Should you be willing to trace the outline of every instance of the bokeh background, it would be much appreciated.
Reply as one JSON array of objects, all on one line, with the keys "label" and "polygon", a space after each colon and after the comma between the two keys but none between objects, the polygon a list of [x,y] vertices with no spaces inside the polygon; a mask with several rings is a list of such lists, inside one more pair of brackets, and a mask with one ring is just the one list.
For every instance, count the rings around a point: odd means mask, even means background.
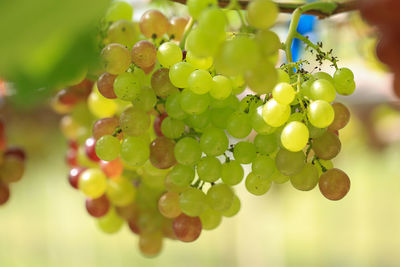
[{"label": "bokeh background", "polygon": [[[190,244],[167,240],[161,254],[153,259],[143,258],[137,247],[138,237],[133,235],[126,225],[118,234],[108,235],[101,232],[84,208],[84,196],[69,186],[67,179],[68,169],[64,161],[67,144],[59,129],[59,115],[54,114],[46,100],[39,105],[28,107],[2,99],[1,116],[6,120],[8,138],[11,144],[18,144],[26,150],[28,157],[25,176],[22,181],[12,186],[11,199],[7,205],[0,207],[0,266],[86,266],[193,266],[357,266],[400,266],[400,226],[400,119],[399,104],[391,93],[392,77],[374,57],[375,36],[373,31],[364,24],[356,13],[352,13],[317,22],[309,35],[316,40],[323,40],[324,47],[332,48],[340,60],[338,65],[351,68],[355,74],[357,90],[353,96],[339,99],[350,107],[353,115],[351,123],[341,132],[342,152],[334,161],[334,165],[348,173],[352,183],[350,193],[342,200],[336,203],[325,199],[316,188],[310,192],[298,192],[290,184],[274,185],[265,196],[257,197],[249,194],[242,183],[235,187],[242,202],[242,208],[238,215],[224,220],[216,230],[203,232],[197,241]],[[275,30],[284,38],[290,16],[282,15]],[[136,19],[149,3],[134,2]],[[149,5],[172,13],[170,6],[162,2],[156,2]],[[332,73],[327,65],[322,69]],[[302,57],[311,58],[306,52]]]}]

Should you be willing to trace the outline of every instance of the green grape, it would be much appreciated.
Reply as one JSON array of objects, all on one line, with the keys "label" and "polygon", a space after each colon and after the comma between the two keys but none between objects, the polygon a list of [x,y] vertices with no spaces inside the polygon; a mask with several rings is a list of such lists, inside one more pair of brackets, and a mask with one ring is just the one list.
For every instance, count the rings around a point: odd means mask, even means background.
[{"label": "green grape", "polygon": [[190,114],[186,121],[188,122],[187,124],[196,129],[204,129],[210,125],[211,117],[210,119],[210,114],[211,114],[210,110],[206,110],[206,111],[200,114],[196,115],[197,114],[191,115]]},{"label": "green grape", "polygon": [[135,25],[132,21],[124,20],[118,20],[111,24],[107,32],[107,41],[111,43],[118,43],[126,46],[129,48],[133,46],[137,40],[138,36],[138,33],[136,29]]},{"label": "green grape", "polygon": [[231,186],[239,184],[243,179],[244,173],[243,167],[242,167],[238,161],[234,160],[233,160],[223,164],[221,170],[221,178],[224,183]]},{"label": "green grape", "polygon": [[310,88],[310,92],[311,100],[323,100],[327,102],[332,102],[336,97],[336,92],[334,87],[333,84],[328,81],[324,79],[320,79],[313,82]]},{"label": "green grape", "polygon": [[206,196],[203,191],[200,190],[195,188],[188,188],[188,189],[181,193],[179,199],[180,207],[183,213],[189,216],[193,217],[201,215],[205,210],[206,210],[207,206]]},{"label": "green grape", "polygon": [[309,163],[307,163],[301,171],[295,175],[290,177],[291,184],[297,189],[303,191],[309,191],[313,189],[317,184],[319,179],[319,177],[317,169],[313,164]]},{"label": "green grape", "polygon": [[214,210],[208,207],[203,213],[199,216],[201,221],[202,227],[202,229],[207,230],[212,230],[218,227],[220,224],[222,220],[222,218],[221,213]]},{"label": "green grape", "polygon": [[112,43],[103,48],[101,55],[104,63],[105,71],[111,74],[116,75],[124,73],[129,67],[131,63],[131,55],[129,50],[125,46],[116,43]]},{"label": "green grape", "polygon": [[225,99],[231,95],[232,91],[232,84],[230,79],[224,76],[220,75],[217,75],[213,77],[213,82],[211,87],[210,94],[213,98],[218,99]]},{"label": "green grape", "polygon": [[188,87],[191,91],[195,93],[200,95],[208,93],[210,91],[213,84],[213,80],[209,72],[205,70],[196,70],[192,72],[189,76],[187,81]]},{"label": "green grape", "polygon": [[353,72],[350,69],[346,68],[340,68],[334,73],[333,82],[334,86],[335,85],[336,92],[342,95],[350,95],[354,92],[356,85],[355,86],[354,76]]},{"label": "green grape", "polygon": [[290,84],[286,83],[280,83],[276,85],[272,91],[272,95],[273,97],[276,101],[277,102],[283,105],[289,105],[295,98],[296,93],[294,89]]},{"label": "green grape", "polygon": [[134,108],[136,108],[140,109],[144,111],[149,111],[153,109],[157,102],[157,98],[154,92],[154,90],[149,87],[145,86],[143,86],[139,94],[132,102]]},{"label": "green grape", "polygon": [[250,2],[250,3],[247,7],[247,20],[250,25],[258,29],[265,29],[269,28],[274,25],[277,19],[279,12],[279,10],[276,4],[270,0],[255,0]]},{"label": "green grape", "polygon": [[341,103],[334,103],[333,102],[332,107],[334,110],[334,118],[333,122],[329,125],[328,129],[333,130],[339,130],[345,127],[348,123],[350,119],[350,112],[347,108],[346,106]]},{"label": "green grape", "polygon": [[241,142],[240,142],[235,145],[233,153],[235,160],[242,164],[247,164],[252,162],[256,157],[256,148],[254,144],[249,142],[243,141]]},{"label": "green grape", "polygon": [[96,141],[95,150],[97,156],[101,159],[105,161],[111,161],[115,159],[119,156],[120,152],[120,142],[118,138],[111,135],[105,135]]},{"label": "green grape", "polygon": [[135,136],[138,136],[146,133],[150,126],[150,116],[144,111],[140,109],[133,107],[128,107],[128,108],[124,110],[121,114],[120,119],[120,126],[124,134]]},{"label": "green grape", "polygon": [[309,132],[307,126],[306,127],[303,123],[296,121],[292,121],[285,126],[281,134],[281,140],[283,147],[290,151],[295,152],[300,151],[307,145],[309,137]]},{"label": "green grape", "polygon": [[178,163],[186,165],[191,165],[195,163],[200,159],[201,155],[201,150],[199,142],[193,138],[189,137],[184,137],[177,142],[174,149],[174,154],[176,159]]},{"label": "green grape", "polygon": [[311,99],[311,87],[315,80],[314,78],[308,80],[304,82],[303,82],[300,88],[300,92],[303,97],[308,97],[306,98]]},{"label": "green grape", "polygon": [[157,59],[161,65],[167,68],[169,68],[175,64],[182,61],[183,56],[182,52],[180,48],[176,43],[172,42],[165,42],[158,48],[157,55]]},{"label": "green grape", "polygon": [[189,0],[187,1],[187,5],[189,12],[189,14],[195,19],[199,18],[202,12],[207,8],[211,6],[215,6],[217,5],[217,1],[215,0]]},{"label": "green grape", "polygon": [[154,72],[151,78],[151,86],[155,92],[157,96],[162,97],[167,97],[172,94],[180,91],[171,83],[169,76],[169,70],[165,68],[160,68],[160,69]]},{"label": "green grape", "polygon": [[97,223],[100,229],[104,232],[110,234],[118,232],[124,224],[124,220],[117,214],[114,208],[112,208],[107,212],[108,213],[97,220]]},{"label": "green grape", "polygon": [[290,85],[290,79],[289,74],[285,71],[279,68],[277,70],[278,80],[277,78],[278,83],[289,83]]},{"label": "green grape", "polygon": [[282,148],[278,152],[275,159],[275,163],[278,170],[278,171],[284,175],[288,176],[292,176],[300,172],[303,168],[305,164],[306,159],[304,154],[302,151],[296,152],[291,152],[287,150]]},{"label": "green grape", "polygon": [[206,155],[211,156],[216,156],[221,155],[227,150],[229,145],[229,141],[224,131],[220,129],[214,128],[207,128],[203,133],[200,139],[200,143],[201,149]]},{"label": "green grape", "polygon": [[79,178],[78,185],[79,189],[88,197],[94,199],[98,198],[104,194],[106,190],[107,186],[107,178],[104,173],[100,170],[91,168],[86,170],[81,174]]},{"label": "green grape", "polygon": [[178,164],[173,167],[173,168],[169,174],[171,180],[174,184],[178,186],[183,187],[189,186],[192,182],[195,176],[195,171],[193,167],[191,166]]},{"label": "green grape", "polygon": [[310,138],[314,138],[313,139],[317,138],[321,136],[326,132],[326,128],[318,128],[313,126],[313,125],[310,124],[308,125],[309,133]]},{"label": "green grape", "polygon": [[235,195],[234,196],[232,204],[229,209],[226,210],[222,212],[222,215],[225,217],[232,217],[234,216],[240,211],[241,205],[240,199]]},{"label": "green grape", "polygon": [[132,47],[132,61],[139,67],[144,69],[153,66],[156,62],[157,56],[157,52],[156,48],[152,42],[146,40],[142,40],[138,42]]},{"label": "green grape", "polygon": [[230,135],[236,138],[243,138],[247,137],[250,133],[252,129],[251,124],[250,126],[249,115],[246,113],[239,112],[235,112],[229,116],[227,123],[227,130]]},{"label": "green grape", "polygon": [[187,115],[183,109],[181,108],[180,101],[180,92],[176,92],[178,93],[174,93],[168,96],[165,104],[165,108],[168,115],[170,117],[181,120],[187,117]]},{"label": "green grape", "polygon": [[200,114],[207,110],[208,107],[210,103],[210,98],[208,94],[199,95],[188,89],[184,89],[181,93],[180,98],[180,103],[181,107],[186,113],[191,114]]},{"label": "green grape", "polygon": [[237,76],[233,76],[229,77],[231,81],[233,87],[241,87],[245,85],[245,81],[243,76],[241,75],[235,75]]},{"label": "green grape", "polygon": [[322,100],[317,100],[312,102],[311,102],[307,108],[307,115],[310,123],[314,126],[318,128],[325,128],[327,127],[333,122],[334,118],[334,110],[331,105],[327,102]]},{"label": "green grape", "polygon": [[152,9],[143,13],[143,14],[140,19],[139,24],[140,29],[144,36],[148,38],[154,38],[152,39],[160,38],[167,32],[170,25],[169,21],[168,20],[164,15],[164,14],[157,10]]},{"label": "green grape", "polygon": [[164,136],[165,136],[172,139],[176,139],[180,137],[184,132],[185,128],[185,125],[183,121],[175,119],[170,117],[166,117],[162,122],[161,126],[161,130]]},{"label": "green grape", "polygon": [[312,143],[312,148],[316,155],[320,158],[325,160],[329,160],[332,159],[337,156],[341,149],[341,143],[337,135],[329,131],[326,131],[323,135],[318,138],[314,139]]},{"label": "green grape", "polygon": [[135,195],[136,195],[136,191],[131,181],[130,181],[125,178],[121,177],[116,177],[118,178],[109,179],[106,194],[111,203],[117,206],[126,206],[134,201]]},{"label": "green grape", "polygon": [[191,73],[195,71],[195,68],[190,64],[186,62],[178,62],[170,68],[169,72],[169,76],[171,83],[175,86],[179,88],[187,88],[188,86],[188,79]]},{"label": "green grape", "polygon": [[124,73],[117,76],[114,81],[114,91],[118,98],[122,100],[128,101],[132,101],[140,95],[142,87],[142,85],[139,80],[137,76],[133,75],[133,73]]},{"label": "green grape", "polygon": [[339,169],[333,168],[321,175],[319,182],[319,188],[321,192],[327,199],[332,200],[339,200],[343,198],[347,194],[350,189],[350,182],[349,178],[346,173]]},{"label": "green grape", "polygon": [[170,219],[178,217],[181,213],[181,210],[179,204],[179,194],[175,192],[165,192],[160,198],[158,202],[158,209],[163,216]]},{"label": "green grape", "polygon": [[223,10],[217,7],[212,7],[204,10],[201,14],[198,21],[198,27],[200,27],[204,29],[218,33],[223,32],[225,32],[227,24],[227,19]]},{"label": "green grape", "polygon": [[220,183],[222,184],[216,184],[209,188],[207,192],[206,199],[211,208],[216,211],[221,212],[225,211],[229,209],[233,202],[234,194],[232,190],[228,185],[224,184]]},{"label": "green grape", "polygon": [[245,185],[248,192],[254,195],[258,196],[263,195],[268,192],[271,186],[271,180],[254,174],[251,171],[246,178]]},{"label": "green grape", "polygon": [[313,78],[319,80],[321,79],[329,81],[332,84],[334,84],[334,80],[333,80],[332,76],[325,72],[318,72],[314,74],[313,73]]},{"label": "green grape", "polygon": [[263,110],[263,109],[262,105],[255,110],[255,111],[250,114],[250,122],[253,129],[258,133],[265,134],[270,134],[272,133],[277,129],[267,124],[263,118],[262,114]]},{"label": "green grape", "polygon": [[283,125],[289,118],[291,112],[290,107],[289,105],[285,105],[279,104],[275,99],[271,99],[267,101],[267,103],[263,106],[262,115],[262,116],[266,123],[273,127],[278,127]]},{"label": "green grape", "polygon": [[277,139],[275,134],[263,135],[265,134],[258,134],[255,138],[254,140],[254,144],[257,152],[261,154],[267,155],[272,153],[276,151],[278,147],[278,144]]},{"label": "green grape", "polygon": [[226,108],[215,108],[210,110],[210,116],[213,126],[222,129],[226,129],[227,125],[227,121],[230,116],[234,111],[235,110],[229,107],[224,107]]},{"label": "green grape", "polygon": [[289,176],[286,176],[282,174],[281,174],[277,169],[271,177],[271,179],[274,183],[278,184],[282,184],[287,182],[291,179],[290,178]]},{"label": "green grape", "polygon": [[224,40],[227,35],[223,32],[215,34],[215,32],[208,31],[207,29],[203,29],[199,27],[196,27],[188,34],[186,42],[186,49],[190,52],[197,57],[203,57],[207,58],[213,56],[217,51],[221,44]]},{"label": "green grape", "polygon": [[213,98],[211,98],[211,101],[210,106],[213,108],[222,108],[229,107],[236,110],[239,106],[239,101],[238,99],[235,95],[231,95],[227,98],[222,100],[218,100]]},{"label": "green grape", "polygon": [[146,141],[146,138],[142,136],[137,137],[129,136],[123,140],[121,147],[121,157],[124,162],[130,166],[136,167],[139,166],[143,165],[149,158],[150,154],[149,143],[147,139]]},{"label": "green grape", "polygon": [[260,30],[262,31],[258,31],[255,38],[259,46],[264,57],[266,57],[270,56],[278,51],[281,47],[281,42],[277,34],[269,30]]},{"label": "green grape", "polygon": [[133,12],[133,8],[129,3],[121,1],[113,1],[108,9],[104,18],[106,22],[113,22],[118,20],[122,20],[122,19],[130,21],[132,18]]},{"label": "green grape", "polygon": [[252,172],[253,174],[261,177],[267,179],[269,179],[276,170],[276,167],[274,161],[269,156],[263,155],[259,155],[253,160],[252,165]]},{"label": "green grape", "polygon": [[220,162],[217,158],[209,156],[208,157],[204,157],[199,160],[197,164],[197,173],[200,179],[206,182],[216,182],[221,176],[221,164]]},{"label": "green grape", "polygon": [[186,61],[196,69],[201,69],[208,70],[213,64],[213,57],[199,57],[195,56],[192,52],[188,51],[187,52],[186,57]]}]

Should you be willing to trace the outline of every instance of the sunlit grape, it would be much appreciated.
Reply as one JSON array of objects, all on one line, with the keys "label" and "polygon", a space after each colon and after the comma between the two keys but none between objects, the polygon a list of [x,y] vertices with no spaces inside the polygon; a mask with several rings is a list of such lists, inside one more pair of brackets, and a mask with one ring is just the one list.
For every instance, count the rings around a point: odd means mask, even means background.
[{"label": "sunlit grape", "polygon": [[195,19],[197,19],[199,17],[203,10],[204,10],[208,7],[213,5],[217,5],[217,1],[215,0],[189,0],[187,1],[187,5],[190,15]]},{"label": "sunlit grape", "polygon": [[123,73],[127,70],[131,63],[131,56],[129,50],[124,46],[120,44],[114,43],[112,43],[103,48],[101,55],[103,59],[106,72],[107,72],[114,75],[122,74]]},{"label": "sunlit grape", "polygon": [[180,48],[176,43],[172,42],[165,42],[158,48],[157,53],[157,59],[162,66],[169,68],[175,64],[181,61],[183,56]]},{"label": "sunlit grape", "polygon": [[191,73],[195,71],[195,68],[190,64],[186,62],[178,62],[170,68],[169,72],[169,76],[171,83],[175,86],[179,88],[187,88],[188,86],[188,79],[191,74]]},{"label": "sunlit grape", "polygon": [[139,23],[140,29],[143,34],[144,35],[148,38],[160,38],[166,33],[167,33],[169,26],[169,22],[168,20],[160,11],[152,9],[145,12],[141,17]]},{"label": "sunlit grape", "polygon": [[78,184],[79,189],[88,197],[91,198],[97,198],[104,194],[106,190],[107,186],[107,179],[105,175],[101,170],[95,169],[91,168],[93,169],[88,169],[83,172],[80,176]]},{"label": "sunlit grape", "polygon": [[276,85],[272,91],[272,95],[275,100],[279,103],[283,105],[288,105],[294,100],[295,96],[295,91],[291,85],[287,83],[280,83]]},{"label": "sunlit grape", "polygon": [[207,207],[206,196],[202,190],[194,188],[191,187],[186,190],[180,194],[180,196],[179,201],[182,212],[189,216],[198,216],[204,212]]},{"label": "sunlit grape", "polygon": [[281,126],[289,119],[290,113],[290,107],[289,105],[285,105],[279,104],[276,100],[272,99],[271,99],[267,101],[267,102],[263,107],[262,116],[266,123],[273,127],[277,127]]},{"label": "sunlit grape", "polygon": [[321,79],[314,81],[311,86],[309,93],[312,100],[323,100],[327,102],[331,102],[335,99],[336,95],[335,87],[334,87],[332,83],[327,80],[323,79]]},{"label": "sunlit grape", "polygon": [[271,182],[270,179],[264,178],[257,175],[251,172],[246,178],[245,184],[246,188],[251,194],[258,195],[262,195],[268,192],[271,186]]},{"label": "sunlit grape", "polygon": [[281,136],[281,141],[283,146],[288,150],[294,152],[300,151],[301,150],[307,145],[309,137],[309,133],[308,129],[303,123],[296,121],[292,121],[286,125],[282,131]]},{"label": "sunlit grape", "polygon": [[250,25],[255,27],[259,29],[266,29],[272,26],[275,22],[279,14],[279,10],[276,4],[270,0],[254,0],[248,5],[247,10],[247,19]]},{"label": "sunlit grape", "polygon": [[154,44],[149,41],[145,40],[142,40],[138,42],[132,47],[132,59],[133,63],[134,63],[141,68],[147,68],[155,64],[156,60],[157,51],[155,46],[154,45]]},{"label": "sunlit grape", "polygon": [[199,160],[199,161],[197,165],[197,172],[200,179],[206,182],[216,182],[221,176],[221,164],[219,160],[217,158],[213,157],[204,157]]},{"label": "sunlit grape", "polygon": [[269,134],[273,133],[276,129],[277,128],[273,127],[266,123],[262,115],[263,111],[263,106],[259,106],[258,108],[248,115],[250,115],[250,122],[253,129],[258,133],[265,134]]},{"label": "sunlit grape", "polygon": [[186,55],[186,61],[190,64],[195,68],[198,69],[202,69],[206,70],[210,68],[212,66],[213,62],[213,58],[211,57],[199,57],[195,56],[192,52],[188,51]]},{"label": "sunlit grape", "polygon": [[121,1],[113,1],[109,7],[108,6],[107,12],[105,16],[105,20],[108,22],[111,22],[123,19],[127,20],[131,20],[132,18],[133,12],[133,8],[129,3]]},{"label": "sunlit grape", "polygon": [[179,41],[181,40],[185,29],[188,22],[188,19],[184,17],[174,17],[170,19],[170,25],[168,29],[168,35],[172,38],[177,41]]},{"label": "sunlit grape", "polygon": [[134,45],[137,39],[138,35],[134,22],[122,19],[123,20],[114,21],[116,22],[112,23],[108,29],[107,34],[107,40],[111,43],[118,43],[126,46],[130,48]]},{"label": "sunlit grape", "polygon": [[309,120],[312,125],[318,128],[325,128],[327,127],[333,122],[334,118],[334,110],[331,105],[327,102],[322,100],[318,100],[311,102],[309,106],[307,108],[307,115]]},{"label": "sunlit grape", "polygon": [[196,70],[191,73],[188,78],[187,82],[188,88],[192,91],[197,94],[205,94],[210,91],[213,85],[213,79],[208,71],[199,69],[201,70]]},{"label": "sunlit grape", "polygon": [[116,113],[117,109],[117,104],[112,99],[108,99],[101,95],[96,88],[92,92],[89,96],[87,101],[89,110],[93,114],[97,117],[102,118],[107,117],[111,117]]}]

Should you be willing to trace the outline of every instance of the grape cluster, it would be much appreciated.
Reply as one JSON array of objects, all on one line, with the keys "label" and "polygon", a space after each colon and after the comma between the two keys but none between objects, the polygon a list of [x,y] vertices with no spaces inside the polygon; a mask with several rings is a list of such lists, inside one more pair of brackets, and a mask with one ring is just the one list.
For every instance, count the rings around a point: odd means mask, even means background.
[{"label": "grape cluster", "polygon": [[333,76],[323,72],[311,74],[300,68],[300,64],[292,63],[275,68],[281,43],[277,35],[269,29],[277,20],[278,8],[271,0],[253,0],[246,11],[248,24],[240,33],[227,34],[229,26],[225,11],[219,8],[215,0],[189,0],[187,4],[191,19],[176,17],[169,19],[158,10],[150,10],[144,13],[138,23],[131,21],[132,9],[127,3],[114,2],[105,19],[109,26],[103,41],[104,47],[101,52],[102,70],[94,84],[87,80],[59,92],[54,101],[55,110],[66,114],[61,121],[61,130],[70,141],[67,162],[71,167],[69,183],[85,195],[87,212],[97,219],[98,226],[107,234],[119,231],[125,220],[134,234],[139,234],[139,248],[144,255],[153,256],[161,250],[163,237],[189,242],[196,240],[203,230],[212,230],[219,226],[223,218],[232,217],[240,211],[241,203],[233,187],[243,182],[249,193],[257,196],[266,194],[273,183],[282,184],[289,181],[297,190],[308,191],[319,185],[321,193],[328,199],[339,200],[349,192],[350,180],[344,172],[333,167],[331,160],[340,152],[341,144],[337,133],[349,122],[350,112],[343,104],[335,102],[336,94],[349,95],[355,90],[354,75],[348,68],[337,68]]},{"label": "grape cluster", "polygon": [[360,10],[362,16],[369,24],[373,25],[377,28],[379,35],[379,40],[376,49],[376,53],[379,60],[386,64],[394,74],[394,85],[393,89],[395,94],[400,98],[400,52],[399,48],[400,34],[400,22],[397,10],[400,10],[400,2],[396,0],[359,0]]},{"label": "grape cluster", "polygon": [[26,156],[24,151],[18,147],[13,147],[7,146],[7,143],[5,129],[5,124],[3,120],[0,120],[0,206],[5,204],[9,200],[10,194],[10,184],[17,182],[22,178],[24,173]]}]

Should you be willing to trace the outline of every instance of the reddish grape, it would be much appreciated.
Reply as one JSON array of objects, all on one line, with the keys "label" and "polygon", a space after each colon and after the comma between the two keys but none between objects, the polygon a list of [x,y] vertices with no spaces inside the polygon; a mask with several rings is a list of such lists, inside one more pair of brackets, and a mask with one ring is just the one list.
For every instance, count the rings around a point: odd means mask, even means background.
[{"label": "reddish grape", "polygon": [[93,199],[87,198],[85,203],[86,207],[87,210],[90,215],[94,217],[101,217],[105,215],[108,211],[110,207],[110,203],[105,194],[102,196],[96,199]]},{"label": "reddish grape", "polygon": [[[100,119],[94,123],[92,131],[93,135],[93,136],[96,140],[105,135],[112,135],[115,131],[118,126],[119,128],[119,119],[115,117],[111,117],[113,118],[106,118]],[[121,139],[122,138],[122,134],[117,135],[117,137]]]},{"label": "reddish grape", "polygon": [[173,229],[175,234],[177,238],[178,239],[184,242],[190,242],[194,241],[200,236],[202,229],[202,225],[200,220],[199,217],[190,217],[182,213],[181,215],[174,219],[173,224]]},{"label": "reddish grape", "polygon": [[97,87],[100,93],[101,94],[105,97],[110,99],[114,99],[117,98],[117,97],[114,92],[114,81],[117,76],[109,73],[105,72],[98,78],[97,83]]},{"label": "reddish grape", "polygon": [[172,17],[170,21],[170,26],[168,30],[168,35],[172,38],[177,41],[179,41],[181,40],[185,29],[188,22],[188,19],[184,17]]},{"label": "reddish grape", "polygon": [[159,11],[157,10],[149,10],[144,13],[140,19],[139,24],[141,32],[148,38],[159,38],[163,36],[167,31],[169,26],[169,22],[167,18]]},{"label": "reddish grape", "polygon": [[68,143],[68,148],[76,150],[78,150],[79,146],[79,145],[76,140],[69,140]]},{"label": "reddish grape", "polygon": [[128,221],[128,225],[131,231],[136,234],[139,235],[140,233],[140,227],[139,229],[137,218],[133,218]]},{"label": "reddish grape", "polygon": [[18,157],[13,156],[9,156],[4,158],[4,162],[3,163],[0,167],[0,177],[4,183],[10,183],[19,181],[22,177],[24,172],[24,162]]},{"label": "reddish grape", "polygon": [[18,158],[23,161],[27,160],[26,159],[26,155],[24,150],[18,147],[10,147],[6,149],[4,156],[13,156]]},{"label": "reddish grape", "polygon": [[3,183],[0,180],[0,205],[1,205],[5,204],[8,200],[10,196],[9,186],[7,184]]},{"label": "reddish grape", "polygon": [[93,161],[100,161],[100,160],[97,155],[95,151],[96,139],[92,137],[89,137],[85,142],[85,150],[87,157]]},{"label": "reddish grape", "polygon": [[167,97],[169,95],[173,93],[178,92],[178,90],[171,82],[169,76],[169,70],[165,68],[161,68],[154,72],[151,78],[151,85],[155,92],[157,96],[163,97]]},{"label": "reddish grape", "polygon": [[66,162],[70,167],[74,167],[78,166],[77,158],[77,154],[78,154],[77,150],[73,149],[68,149],[67,153],[66,154]]},{"label": "reddish grape", "polygon": [[100,167],[103,172],[109,177],[120,177],[123,171],[123,163],[121,159],[119,158],[117,158],[111,161],[105,161],[101,160],[100,163]]},{"label": "reddish grape", "polygon": [[79,178],[82,172],[86,170],[86,168],[75,167],[77,168],[72,168],[69,173],[68,180],[70,184],[73,188],[78,189],[78,186]]},{"label": "reddish grape", "polygon": [[337,131],[345,127],[348,123],[350,119],[350,112],[346,106],[341,103],[333,103],[332,106],[334,110],[335,116],[333,121],[329,127],[328,128],[328,129],[333,131]]},{"label": "reddish grape", "polygon": [[174,154],[175,141],[172,140],[165,137],[157,137],[150,145],[150,162],[156,167],[160,169],[166,169],[171,167],[176,164],[176,160]]},{"label": "reddish grape", "polygon": [[319,187],[321,192],[327,199],[334,200],[339,200],[343,198],[348,192],[350,188],[350,180],[346,173],[339,169],[335,168],[330,169],[321,175],[319,183]]},{"label": "reddish grape", "polygon": [[152,232],[150,233],[144,233],[140,234],[139,239],[139,248],[142,253],[143,254],[148,257],[153,257],[159,254],[162,248],[162,244],[163,239],[162,234],[159,232]]},{"label": "reddish grape", "polygon": [[157,116],[154,120],[153,127],[155,132],[158,137],[160,137],[164,136],[161,130],[161,125],[164,119],[168,116],[167,113],[162,113],[161,115]]},{"label": "reddish grape", "polygon": [[143,69],[144,68],[148,68],[154,65],[156,61],[156,56],[157,52],[156,48],[152,42],[145,40],[143,40],[138,42],[133,46],[132,51],[132,61],[138,66]]}]

